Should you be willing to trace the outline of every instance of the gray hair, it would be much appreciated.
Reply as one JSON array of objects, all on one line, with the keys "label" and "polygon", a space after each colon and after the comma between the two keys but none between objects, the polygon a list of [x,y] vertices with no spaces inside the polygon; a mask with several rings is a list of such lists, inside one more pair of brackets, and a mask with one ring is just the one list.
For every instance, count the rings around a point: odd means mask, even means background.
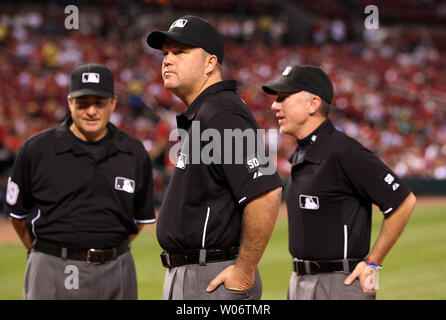
[{"label": "gray hair", "polygon": [[318,96],[312,93],[305,91],[308,100],[310,100],[315,97],[318,97],[321,101],[320,110],[325,118],[327,118],[330,112],[331,106],[331,105],[324,100]]}]

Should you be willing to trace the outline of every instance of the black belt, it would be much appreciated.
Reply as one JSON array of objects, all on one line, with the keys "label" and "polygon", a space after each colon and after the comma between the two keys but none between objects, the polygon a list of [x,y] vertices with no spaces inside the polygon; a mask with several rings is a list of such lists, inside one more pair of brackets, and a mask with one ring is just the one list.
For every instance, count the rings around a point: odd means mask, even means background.
[{"label": "black belt", "polygon": [[237,247],[232,247],[225,249],[194,249],[168,252],[164,251],[161,254],[161,260],[164,267],[169,268],[177,267],[188,264],[202,264],[208,262],[212,262],[232,260],[237,257],[239,248]]},{"label": "black belt", "polygon": [[327,273],[340,271],[346,274],[351,273],[359,262],[363,261],[363,259],[357,259],[335,260],[323,260],[319,261],[307,260],[293,259],[293,270],[299,275],[312,274],[323,273]]},{"label": "black belt", "polygon": [[34,250],[47,254],[66,259],[78,260],[85,261],[91,264],[101,264],[111,260],[116,259],[120,255],[130,250],[127,241],[125,241],[121,244],[115,247],[106,249],[87,249],[67,248],[39,238],[33,246]]}]

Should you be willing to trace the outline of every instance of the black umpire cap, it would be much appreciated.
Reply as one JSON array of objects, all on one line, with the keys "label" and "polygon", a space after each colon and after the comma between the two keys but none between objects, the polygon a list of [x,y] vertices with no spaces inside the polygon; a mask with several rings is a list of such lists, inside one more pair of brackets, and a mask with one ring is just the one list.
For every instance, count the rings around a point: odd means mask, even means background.
[{"label": "black umpire cap", "polygon": [[87,64],[79,65],[73,69],[70,79],[70,92],[69,94],[71,98],[75,98],[86,95],[92,95],[107,98],[114,98],[114,82],[112,73],[106,66],[99,64],[89,63]]},{"label": "black umpire cap", "polygon": [[200,47],[212,55],[216,55],[219,63],[222,64],[224,53],[224,44],[223,37],[215,27],[206,20],[196,16],[187,15],[180,18],[173,22],[168,31],[152,31],[147,38],[147,42],[150,47],[160,50],[167,36],[168,37],[180,43],[195,47]]},{"label": "black umpire cap", "polygon": [[266,93],[276,95],[279,93],[296,93],[302,91],[306,91],[314,94],[318,96],[327,103],[331,104],[334,93],[332,82],[326,73],[319,67],[308,65],[301,65],[293,64],[286,67],[278,81],[273,83],[262,86],[263,89]]}]

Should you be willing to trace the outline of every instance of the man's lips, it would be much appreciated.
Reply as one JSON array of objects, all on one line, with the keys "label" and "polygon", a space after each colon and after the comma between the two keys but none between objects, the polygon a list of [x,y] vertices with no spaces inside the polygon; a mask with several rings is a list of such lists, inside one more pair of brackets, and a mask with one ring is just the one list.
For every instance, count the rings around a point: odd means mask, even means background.
[{"label": "man's lips", "polygon": [[85,122],[90,123],[94,123],[99,121],[99,119],[83,119]]},{"label": "man's lips", "polygon": [[170,75],[172,75],[176,73],[170,70],[167,70],[163,72],[163,76],[166,77]]}]

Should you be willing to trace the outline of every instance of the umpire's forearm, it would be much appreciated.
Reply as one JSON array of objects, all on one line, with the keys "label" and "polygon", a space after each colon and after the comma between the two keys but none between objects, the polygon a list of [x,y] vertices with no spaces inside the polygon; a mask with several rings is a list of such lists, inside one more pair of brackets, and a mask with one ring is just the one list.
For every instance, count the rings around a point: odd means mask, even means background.
[{"label": "umpire's forearm", "polygon": [[138,230],[139,231],[135,234],[130,235],[128,239],[129,243],[130,244],[137,236],[142,230],[144,228],[145,224],[141,224],[139,223],[137,224]]},{"label": "umpire's forearm", "polygon": [[33,235],[29,232],[26,226],[26,221],[25,219],[21,220],[12,218],[10,217],[9,219],[19,237],[27,250],[29,250],[32,246],[34,239]]},{"label": "umpire's forearm", "polygon": [[380,233],[369,256],[371,260],[378,264],[382,264],[383,261],[387,254],[399,238],[407,223],[414,207],[416,202],[416,199],[412,192],[409,195],[395,212],[391,213],[392,214],[384,219]]},{"label": "umpire's forearm", "polygon": [[257,266],[269,240],[275,224],[278,214],[281,200],[282,188],[277,188],[262,195],[254,199],[248,203],[244,211],[242,232],[240,248],[238,257],[236,261],[235,267],[241,268],[246,273],[253,273]]}]

